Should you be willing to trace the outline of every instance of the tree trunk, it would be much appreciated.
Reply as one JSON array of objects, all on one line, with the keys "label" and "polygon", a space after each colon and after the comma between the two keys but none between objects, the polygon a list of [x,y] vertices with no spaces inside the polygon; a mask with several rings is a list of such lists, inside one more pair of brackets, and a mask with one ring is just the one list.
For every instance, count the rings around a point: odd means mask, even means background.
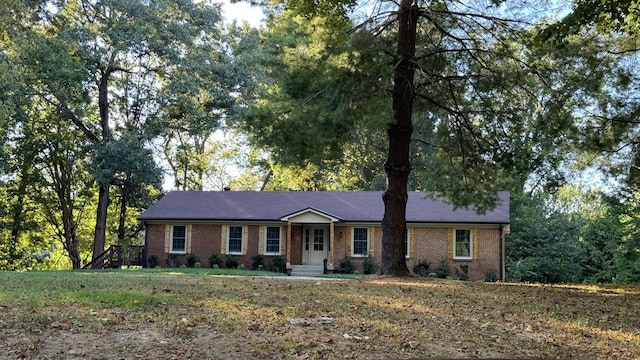
[{"label": "tree trunk", "polygon": [[126,222],[127,208],[128,200],[125,188],[127,186],[123,185],[120,188],[120,195],[121,193],[120,203],[119,220],[117,233],[118,239],[118,245],[124,245],[124,241],[126,236]]},{"label": "tree trunk", "polygon": [[99,188],[99,193],[96,217],[96,222],[94,234],[92,262],[93,260],[92,268],[101,268],[102,266],[100,262],[95,261],[98,256],[104,251],[106,242],[107,211],[109,203],[109,185],[101,185]]},{"label": "tree trunk", "polygon": [[[106,235],[107,219],[109,200],[109,184],[99,184],[99,193],[94,234],[92,261],[93,261],[92,268],[102,268],[101,264],[95,260],[104,250],[106,242]],[[104,71],[101,76],[98,86],[99,106],[99,111],[102,134],[102,142],[105,143],[109,142],[111,137],[109,125],[108,100],[108,79],[110,75],[109,71]]]},{"label": "tree trunk", "polygon": [[413,0],[402,0],[399,5],[398,14],[399,27],[398,32],[394,74],[394,83],[392,99],[393,121],[386,126],[389,142],[388,155],[384,166],[387,177],[387,187],[383,195],[385,211],[382,223],[383,230],[382,247],[382,262],[380,273],[384,275],[405,276],[409,274],[405,257],[407,187],[408,177],[411,171],[410,152],[410,143],[413,130],[412,115],[414,95],[413,91],[416,37],[418,14],[418,7]]}]

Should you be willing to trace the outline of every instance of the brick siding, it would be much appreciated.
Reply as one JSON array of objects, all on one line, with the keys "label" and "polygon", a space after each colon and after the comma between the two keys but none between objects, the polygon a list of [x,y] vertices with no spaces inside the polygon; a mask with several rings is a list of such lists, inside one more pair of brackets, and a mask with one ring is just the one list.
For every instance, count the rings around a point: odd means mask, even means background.
[{"label": "brick siding", "polygon": [[[412,270],[414,264],[421,260],[427,260],[431,265],[429,271],[433,272],[439,261],[445,258],[451,270],[452,277],[456,277],[456,268],[460,270],[460,265],[467,263],[469,280],[483,280],[488,270],[500,275],[500,229],[489,229],[477,228],[472,245],[477,248],[477,258],[472,260],[458,260],[449,258],[449,227],[415,227],[410,229],[412,236],[412,256],[407,261],[408,269]],[[191,232],[191,252],[198,256],[203,267],[210,267],[208,260],[212,253],[221,254],[221,225],[205,224],[193,224]],[[147,224],[147,256],[158,255],[158,265],[163,267],[167,266],[167,259],[169,254],[165,253],[164,241],[165,237],[165,224]],[[291,231],[291,248],[287,249],[286,237],[287,227],[282,225],[282,257],[286,260],[287,251],[290,251],[290,260],[293,265],[302,264],[303,246],[303,227],[299,225],[293,225]],[[335,226],[334,232],[335,236],[333,243],[333,264],[336,269],[341,261],[351,250],[351,228],[344,226]],[[249,269],[252,265],[252,257],[258,253],[260,225],[248,225],[248,240],[246,254],[238,257],[239,263]],[[375,263],[379,267],[381,262],[382,240],[382,227],[372,227],[370,231],[370,245],[373,249]],[[362,270],[363,257],[352,257],[352,263],[357,270]],[[272,256],[264,256],[265,267],[269,266]],[[185,264],[185,255],[178,255],[179,262]],[[221,255],[223,263],[227,256]]]}]

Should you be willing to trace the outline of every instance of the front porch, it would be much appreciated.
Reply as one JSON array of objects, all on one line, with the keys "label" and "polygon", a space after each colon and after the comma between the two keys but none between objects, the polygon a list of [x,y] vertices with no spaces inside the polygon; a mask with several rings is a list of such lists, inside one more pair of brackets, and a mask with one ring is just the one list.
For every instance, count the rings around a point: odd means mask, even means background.
[{"label": "front porch", "polygon": [[292,275],[296,274],[315,275],[324,273],[324,266],[326,261],[326,270],[330,273],[334,271],[335,245],[335,223],[340,221],[340,219],[325,213],[312,209],[307,209],[285,217],[280,220],[287,221],[286,246],[286,264],[287,272]]}]

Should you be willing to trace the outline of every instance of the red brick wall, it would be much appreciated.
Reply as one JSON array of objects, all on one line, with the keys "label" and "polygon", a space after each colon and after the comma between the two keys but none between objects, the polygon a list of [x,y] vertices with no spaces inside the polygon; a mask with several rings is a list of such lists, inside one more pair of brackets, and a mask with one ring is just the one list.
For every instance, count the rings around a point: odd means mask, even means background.
[{"label": "red brick wall", "polygon": [[291,254],[290,260],[292,265],[302,265],[303,235],[302,226],[298,226],[292,225],[291,234],[291,240],[290,244],[292,249],[288,249]]},{"label": "red brick wall", "polygon": [[[500,229],[477,229],[477,234],[474,238],[473,246],[477,248],[477,258],[473,260],[456,260],[448,258],[448,228],[414,227],[413,232],[413,256],[406,261],[410,271],[418,260],[427,260],[431,265],[429,271],[433,272],[438,262],[442,259],[446,259],[451,269],[452,278],[457,276],[455,270],[462,264],[469,264],[469,280],[480,280],[484,279],[486,272],[491,270],[500,275]],[[208,257],[213,253],[221,254],[221,225],[195,224],[192,226],[191,245],[191,251],[198,256],[203,267],[209,267]],[[168,255],[164,250],[165,224],[147,224],[147,256],[158,255],[158,265],[165,267]],[[303,242],[302,226],[294,225],[291,232],[291,249],[286,249],[286,225],[282,229],[283,233],[282,256],[286,261],[287,250],[291,253],[291,264],[302,264]],[[336,268],[347,253],[347,247],[351,247],[351,239],[346,226],[336,226],[334,230],[335,237],[333,245],[333,263]],[[248,230],[248,243],[246,255],[239,257],[239,262],[247,268],[252,268],[252,256],[258,253],[259,225],[249,225]],[[382,247],[382,227],[376,227],[372,240],[376,265],[380,266]],[[363,258],[353,257],[352,262],[357,270],[362,271],[362,264]],[[186,263],[184,255],[179,255],[179,263]],[[270,264],[271,257],[265,256],[264,265]],[[226,256],[220,256],[224,262]]]},{"label": "red brick wall", "polygon": [[192,224],[191,243],[191,252],[197,255],[203,267],[210,267],[208,258],[214,253],[219,254],[221,253],[220,249],[221,225],[201,224]]},{"label": "red brick wall", "polygon": [[447,259],[451,272],[451,276],[456,278],[456,267],[460,272],[460,264],[466,264],[469,266],[468,271],[469,280],[483,280],[487,271],[493,270],[496,274],[500,274],[500,233],[499,229],[477,229],[477,235],[473,240],[473,246],[477,248],[477,258],[473,260],[456,260],[448,257],[449,242],[448,233],[448,228],[414,228],[414,237],[412,238],[414,249],[414,257],[407,259],[407,265],[411,271],[414,264],[421,260],[426,260],[431,264],[428,272],[433,272],[438,264],[443,259]]},{"label": "red brick wall", "polygon": [[340,262],[346,255],[346,241],[350,241],[350,239],[347,240],[347,228],[344,226],[335,226],[334,231],[334,237],[335,235],[333,253],[334,253],[333,264],[336,269]]},{"label": "red brick wall", "polygon": [[164,252],[165,224],[148,224],[146,228],[146,243],[145,243],[147,255],[147,260],[150,256],[154,255],[158,257],[158,265],[165,268],[168,254]]}]

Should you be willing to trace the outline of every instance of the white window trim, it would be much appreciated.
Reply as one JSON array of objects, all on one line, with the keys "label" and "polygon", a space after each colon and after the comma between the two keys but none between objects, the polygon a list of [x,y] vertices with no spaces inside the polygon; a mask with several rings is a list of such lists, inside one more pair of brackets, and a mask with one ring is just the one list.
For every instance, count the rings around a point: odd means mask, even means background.
[{"label": "white window trim", "polygon": [[[227,250],[226,254],[231,255],[243,255],[243,251],[242,246],[243,248],[244,230],[245,232],[244,226],[238,225],[229,225],[231,226],[227,226],[227,233],[226,250]],[[230,250],[230,232],[232,227],[240,227],[242,232],[241,234],[240,241],[241,247],[240,245],[240,250],[239,252],[233,251]]]},{"label": "white window trim", "polygon": [[[279,255],[281,255],[282,243],[282,227],[280,226],[265,226],[264,235],[264,255],[274,256]],[[278,228],[279,230],[279,238],[278,251],[276,252],[269,252],[267,251],[268,245],[268,228],[270,228],[271,227]]]},{"label": "white window trim", "polygon": [[[454,228],[453,239],[453,259],[462,260],[473,260],[474,241],[473,236],[473,230],[469,228],[456,228],[455,230]],[[456,255],[457,251],[456,252],[457,243],[456,238],[457,240],[457,231],[460,230],[469,231],[469,244],[470,242],[469,251],[469,256],[458,256]]]},{"label": "white window trim", "polygon": [[[369,227],[358,227],[356,226],[352,228],[351,235],[351,256],[354,257],[368,257],[371,248],[370,245],[370,240],[371,242]],[[355,229],[364,229],[366,230],[367,238],[367,253],[365,254],[356,254],[354,245],[355,243]]]},{"label": "white window trim", "polygon": [[[187,244],[187,230],[188,230],[186,225],[179,224],[175,224],[170,226],[170,234],[169,253],[172,254],[186,254]],[[184,250],[180,251],[173,250],[174,248],[174,228],[175,226],[179,226],[184,227]]]},{"label": "white window trim", "polygon": [[406,232],[406,242],[405,257],[406,259],[410,259],[411,253],[411,238],[410,229],[411,228],[407,227]]}]

